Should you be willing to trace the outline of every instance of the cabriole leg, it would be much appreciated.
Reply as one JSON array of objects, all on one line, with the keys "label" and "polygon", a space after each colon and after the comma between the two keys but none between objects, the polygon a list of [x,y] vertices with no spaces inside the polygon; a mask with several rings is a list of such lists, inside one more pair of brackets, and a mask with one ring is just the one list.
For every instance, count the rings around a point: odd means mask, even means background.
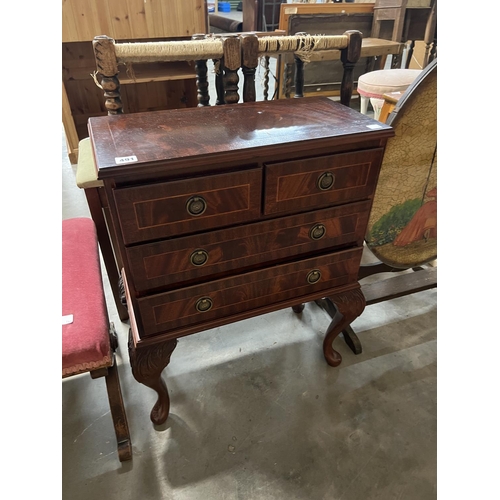
[{"label": "cabriole leg", "polygon": [[134,344],[132,337],[131,331],[129,331],[129,353],[131,366],[133,375],[136,380],[157,392],[158,399],[151,411],[150,417],[152,422],[157,425],[163,424],[168,418],[170,403],[167,387],[161,375],[165,367],[169,364],[171,355],[177,344],[177,339],[170,340],[153,345],[137,348]]},{"label": "cabriole leg", "polygon": [[358,285],[356,289],[329,296],[328,299],[335,305],[336,313],[331,322],[326,333],[323,345],[324,356],[329,365],[335,367],[341,364],[342,359],[341,354],[334,350],[332,344],[336,337],[362,313],[366,304],[365,298]]}]

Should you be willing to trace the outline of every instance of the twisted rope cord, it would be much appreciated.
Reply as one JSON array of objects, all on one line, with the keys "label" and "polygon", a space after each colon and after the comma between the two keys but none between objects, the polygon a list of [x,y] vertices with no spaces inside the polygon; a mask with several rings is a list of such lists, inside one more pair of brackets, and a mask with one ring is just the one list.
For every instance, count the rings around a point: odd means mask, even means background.
[{"label": "twisted rope cord", "polygon": [[206,59],[220,59],[223,55],[223,44],[221,39],[212,39],[158,42],[143,42],[121,43],[115,44],[116,59],[121,63],[146,62],[173,61],[182,61]]},{"label": "twisted rope cord", "polygon": [[348,36],[344,35],[307,35],[303,36],[263,37],[259,38],[259,55],[275,53],[292,52],[304,62],[308,62],[311,52],[320,50],[343,49],[348,46]]},{"label": "twisted rope cord", "polygon": [[[204,40],[171,41],[165,42],[143,42],[119,43],[115,45],[116,57],[120,63],[170,61],[180,61],[204,59],[220,59],[223,55],[223,41],[219,38],[209,38]],[[312,51],[334,49],[342,49],[347,47],[348,37],[344,35],[306,35],[302,36],[263,37],[259,38],[259,55],[275,53],[293,52],[305,62],[307,62],[308,56]]]}]

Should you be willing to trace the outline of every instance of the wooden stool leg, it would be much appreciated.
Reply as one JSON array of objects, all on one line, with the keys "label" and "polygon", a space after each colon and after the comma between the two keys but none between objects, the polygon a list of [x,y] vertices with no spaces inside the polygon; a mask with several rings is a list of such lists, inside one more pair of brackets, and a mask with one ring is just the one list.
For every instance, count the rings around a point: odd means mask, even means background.
[{"label": "wooden stool leg", "polygon": [[364,96],[360,95],[360,113],[366,115],[368,110],[368,106],[369,98],[368,98]]},{"label": "wooden stool leg", "polygon": [[374,112],[374,116],[373,118],[378,121],[381,111],[384,101],[383,99],[374,98],[370,98],[370,102],[373,108]]},{"label": "wooden stool leg", "polygon": [[129,429],[119,379],[116,363],[108,369],[108,373],[105,378],[108,395],[109,403],[117,440],[119,460],[123,462],[132,459],[132,449]]}]

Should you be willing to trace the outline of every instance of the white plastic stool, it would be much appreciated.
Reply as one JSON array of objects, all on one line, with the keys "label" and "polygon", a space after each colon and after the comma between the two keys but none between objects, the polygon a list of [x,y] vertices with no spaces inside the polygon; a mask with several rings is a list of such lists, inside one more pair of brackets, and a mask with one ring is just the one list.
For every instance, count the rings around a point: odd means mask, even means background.
[{"label": "white plastic stool", "polygon": [[357,91],[360,96],[360,113],[367,114],[369,100],[374,110],[374,119],[378,120],[384,101],[383,95],[392,92],[405,91],[409,86],[421,72],[423,70],[417,69],[387,69],[374,71],[361,75],[358,80]]}]

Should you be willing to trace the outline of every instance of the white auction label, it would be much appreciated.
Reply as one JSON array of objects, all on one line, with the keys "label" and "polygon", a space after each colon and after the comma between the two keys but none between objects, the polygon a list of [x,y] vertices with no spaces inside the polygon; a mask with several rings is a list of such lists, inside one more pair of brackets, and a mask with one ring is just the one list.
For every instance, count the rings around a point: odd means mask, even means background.
[{"label": "white auction label", "polygon": [[136,162],[138,161],[136,156],[132,155],[133,156],[121,157],[115,157],[115,163],[118,164],[123,164],[127,163]]}]

